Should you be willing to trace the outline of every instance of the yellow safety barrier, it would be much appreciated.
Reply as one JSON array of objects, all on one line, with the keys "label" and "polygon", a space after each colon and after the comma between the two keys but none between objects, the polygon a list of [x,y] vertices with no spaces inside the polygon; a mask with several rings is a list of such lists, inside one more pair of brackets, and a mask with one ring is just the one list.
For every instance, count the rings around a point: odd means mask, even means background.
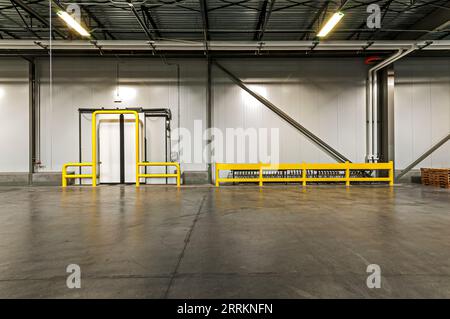
[{"label": "yellow safety barrier", "polygon": [[[135,116],[135,154],[136,162],[135,160],[136,174],[136,186],[139,187],[139,120],[139,115],[137,111],[129,110],[99,110],[92,113],[92,163],[72,163],[64,164],[63,169],[63,187],[67,186],[66,178],[92,178],[92,187],[96,187],[97,183],[97,129],[96,116],[100,114],[131,114]],[[65,174],[65,169],[70,166],[92,166],[92,175],[69,175]]]},{"label": "yellow safety barrier", "polygon": [[[255,164],[232,164],[216,163],[215,182],[217,187],[222,183],[258,183],[262,187],[264,183],[271,182],[301,182],[304,187],[309,182],[344,182],[349,187],[351,182],[389,182],[390,186],[394,185],[393,161],[387,163],[353,163],[315,164],[306,163],[296,164],[265,164],[261,163]],[[351,170],[388,170],[389,177],[351,177]],[[269,171],[279,170],[283,171],[288,170],[297,170],[301,171],[301,177],[282,177],[270,178],[264,177],[264,171]],[[307,177],[307,170],[341,171],[345,172],[345,177]],[[219,173],[224,170],[235,171],[252,171],[259,172],[253,177],[238,178],[233,177],[221,178]]]},{"label": "yellow safety barrier", "polygon": [[148,174],[138,174],[138,178],[176,178],[177,186],[178,187],[180,187],[180,168],[179,163],[173,162],[139,162],[138,164],[138,168],[142,166],[144,167],[153,166],[174,166],[176,169],[176,173],[168,174],[164,173]]},{"label": "yellow safety barrier", "polygon": [[67,174],[67,168],[70,167],[80,167],[89,166],[93,167],[93,163],[67,163],[63,165],[62,172],[62,186],[65,187],[67,186],[67,179],[89,178],[93,179],[94,174]]}]

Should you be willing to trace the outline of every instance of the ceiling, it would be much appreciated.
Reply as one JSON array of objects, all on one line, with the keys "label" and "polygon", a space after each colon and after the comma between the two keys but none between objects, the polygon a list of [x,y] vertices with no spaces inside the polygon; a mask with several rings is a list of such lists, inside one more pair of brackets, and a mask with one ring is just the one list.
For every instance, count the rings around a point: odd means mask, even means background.
[{"label": "ceiling", "polygon": [[[326,40],[450,40],[450,23],[445,27],[446,22],[450,21],[450,1],[440,0],[383,0],[379,1],[367,0],[334,1],[322,0],[157,0],[132,1],[133,6],[129,5],[126,0],[102,0],[52,1],[53,9],[49,10],[49,0],[0,0],[0,39],[49,39],[51,22],[53,39],[81,39],[78,35],[69,29],[64,22],[57,17],[55,8],[59,6],[63,8],[72,2],[80,5],[83,25],[91,32],[93,40],[155,40],[188,42],[193,41],[281,41],[314,40],[316,34],[325,21],[339,8],[346,14],[343,19]],[[374,3],[379,5],[382,10],[381,29],[368,29],[366,23],[368,15],[367,6]],[[435,30],[442,25],[444,29]]]}]

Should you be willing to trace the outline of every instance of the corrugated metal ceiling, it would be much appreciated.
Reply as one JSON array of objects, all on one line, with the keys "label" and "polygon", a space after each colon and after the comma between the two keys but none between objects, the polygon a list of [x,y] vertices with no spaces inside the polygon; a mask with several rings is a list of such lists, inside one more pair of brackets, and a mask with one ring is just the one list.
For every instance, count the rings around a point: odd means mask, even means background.
[{"label": "corrugated metal ceiling", "polygon": [[[290,40],[313,39],[323,22],[342,5],[341,1],[314,0],[152,0],[133,2],[140,18],[145,22],[155,39],[170,39],[176,41],[200,41],[204,40],[202,8],[201,1],[205,2],[207,7],[208,35],[211,40],[249,41],[254,40]],[[426,19],[432,20],[434,14],[439,10],[446,10],[450,13],[450,1],[416,0],[349,0],[344,7],[345,17],[329,37],[330,40],[360,39],[380,40],[401,38],[406,34],[411,33],[417,23]],[[89,0],[71,1],[59,1],[63,7],[71,3],[78,3],[81,7],[83,21],[96,39],[132,39],[141,40],[147,38],[126,0]],[[49,29],[28,11],[24,9],[24,5],[47,21],[49,20],[49,4],[47,0],[0,0],[0,35],[4,38],[24,38],[28,39],[49,38]],[[367,29],[366,22],[368,15],[367,6],[372,3],[377,3],[382,9],[382,28],[376,31]],[[53,9],[52,14],[52,26],[59,29],[70,38],[77,38],[56,15]],[[433,39],[449,39],[450,32],[435,32],[431,33],[421,32],[423,37]],[[150,15],[144,13],[144,7]],[[450,26],[445,29],[449,31]]]}]

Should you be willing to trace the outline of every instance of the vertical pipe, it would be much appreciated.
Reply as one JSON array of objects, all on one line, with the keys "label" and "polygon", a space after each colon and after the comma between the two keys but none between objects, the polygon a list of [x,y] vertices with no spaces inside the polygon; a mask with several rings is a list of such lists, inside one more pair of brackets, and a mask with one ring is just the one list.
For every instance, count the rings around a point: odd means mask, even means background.
[{"label": "vertical pipe", "polygon": [[136,111],[132,111],[135,116],[135,142],[136,140],[135,147],[136,159],[135,163],[136,169],[136,187],[138,187],[140,186],[139,175],[139,115]]},{"label": "vertical pipe", "polygon": [[212,66],[211,59],[208,55],[207,62],[207,113],[207,118],[208,140],[208,164],[207,162],[208,168],[208,175],[209,183],[212,183],[212,137],[211,130],[213,125],[212,94]]},{"label": "vertical pipe", "polygon": [[96,130],[96,117],[97,111],[94,111],[92,115],[92,123],[91,127],[92,133],[91,131],[92,139],[92,187],[96,187],[97,183],[97,159]]},{"label": "vertical pipe", "polygon": [[373,131],[372,135],[373,137],[373,141],[372,145],[373,149],[373,162],[378,162],[378,108],[378,79],[377,72],[376,70],[373,74],[373,91],[372,95],[373,99],[372,109],[373,115],[373,122],[372,127]]},{"label": "vertical pipe", "polygon": [[125,183],[125,149],[124,144],[125,140],[124,135],[124,115],[120,113],[119,117],[120,137],[120,183],[123,184]]},{"label": "vertical pipe", "polygon": [[[79,109],[78,111],[78,131],[79,129],[78,135],[79,145],[78,149],[79,153],[79,163],[82,163],[82,145],[81,147],[82,140],[82,136],[81,117],[81,113]],[[80,165],[79,170],[79,171],[80,176],[82,172],[82,168]],[[82,180],[83,179],[79,178],[79,185],[82,185]]]},{"label": "vertical pipe", "polygon": [[36,159],[36,136],[35,132],[36,126],[35,127],[36,117],[36,80],[35,63],[35,59],[29,61],[29,184],[32,184],[32,175],[34,172],[34,167]]},{"label": "vertical pipe", "polygon": [[[165,120],[165,124],[164,128],[165,134],[165,161],[167,164],[168,160],[168,155],[167,144],[168,146],[167,139],[168,136],[167,131],[167,120]],[[165,174],[169,173],[168,172],[168,168],[166,164],[165,169]],[[168,178],[166,176],[165,180],[167,186],[168,183]]]},{"label": "vertical pipe", "polygon": [[367,146],[366,162],[371,162],[372,160],[372,123],[373,125],[372,118],[372,106],[373,102],[372,97],[373,93],[372,90],[373,88],[372,83],[373,79],[371,70],[370,72],[369,70],[368,83],[368,94],[367,101],[368,105],[367,110],[367,126],[368,124],[367,131],[368,135],[366,140]]},{"label": "vertical pipe", "polygon": [[[147,156],[148,149],[147,148],[147,118],[145,112],[144,113],[144,142],[143,140],[144,146],[144,151],[143,149],[144,155],[144,162],[146,162],[148,161]],[[144,166],[144,174],[147,174],[147,166]],[[146,184],[147,183],[147,179],[144,179],[144,183]]]}]

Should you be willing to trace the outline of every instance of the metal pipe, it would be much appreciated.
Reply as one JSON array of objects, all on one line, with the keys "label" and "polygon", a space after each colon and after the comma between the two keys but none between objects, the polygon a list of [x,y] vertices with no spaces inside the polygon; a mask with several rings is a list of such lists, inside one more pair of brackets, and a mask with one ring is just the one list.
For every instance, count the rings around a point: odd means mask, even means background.
[{"label": "metal pipe", "polygon": [[368,74],[367,102],[368,103],[367,110],[367,135],[366,139],[367,147],[366,162],[372,162],[374,157],[373,142],[373,136],[374,132],[373,127],[373,99],[374,91],[373,93],[374,88],[373,83],[374,79],[373,78],[373,72],[381,68],[390,61],[396,58],[402,54],[403,49],[399,49],[395,54],[373,67],[369,69]]},{"label": "metal pipe", "polygon": [[368,97],[369,107],[368,106],[369,112],[368,116],[369,130],[368,128],[369,135],[367,138],[370,153],[367,156],[367,160],[377,162],[378,160],[378,114],[378,93],[377,76],[376,72],[381,69],[398,60],[418,49],[418,44],[413,44],[409,49],[405,50],[401,49],[391,57],[371,68],[368,73],[369,83]]},{"label": "metal pipe", "polygon": [[450,140],[450,132],[449,134],[428,150],[417,159],[414,161],[403,170],[400,173],[396,178],[397,181],[417,165],[429,156],[443,145],[449,140]]},{"label": "metal pipe", "polygon": [[[315,47],[314,51],[359,51],[365,48],[365,51],[390,51],[410,48],[417,43],[423,50],[450,50],[450,40],[437,40],[427,47],[423,47],[428,42],[424,41],[418,42],[408,41],[373,41],[372,45],[367,48],[367,41],[322,41]],[[148,51],[153,48],[149,45],[149,40],[98,40],[97,45],[101,47],[103,51],[120,50],[137,50]],[[152,42],[153,46],[159,51],[204,51],[204,43],[197,41],[177,41],[157,40]],[[259,47],[259,42],[255,41],[208,41],[208,47],[209,51],[249,51],[253,52]],[[34,40],[1,39],[0,42],[0,50],[31,50],[42,51],[44,47],[49,47],[49,40],[39,40],[40,47]],[[314,41],[264,41],[264,49],[272,51],[309,51]],[[54,50],[81,50],[98,51],[98,48],[93,45],[90,41],[84,40],[62,41],[64,40],[52,40],[52,46]]]},{"label": "metal pipe", "polygon": [[36,102],[36,67],[35,60],[29,60],[29,184],[32,184],[32,175],[35,171],[36,155]]}]

